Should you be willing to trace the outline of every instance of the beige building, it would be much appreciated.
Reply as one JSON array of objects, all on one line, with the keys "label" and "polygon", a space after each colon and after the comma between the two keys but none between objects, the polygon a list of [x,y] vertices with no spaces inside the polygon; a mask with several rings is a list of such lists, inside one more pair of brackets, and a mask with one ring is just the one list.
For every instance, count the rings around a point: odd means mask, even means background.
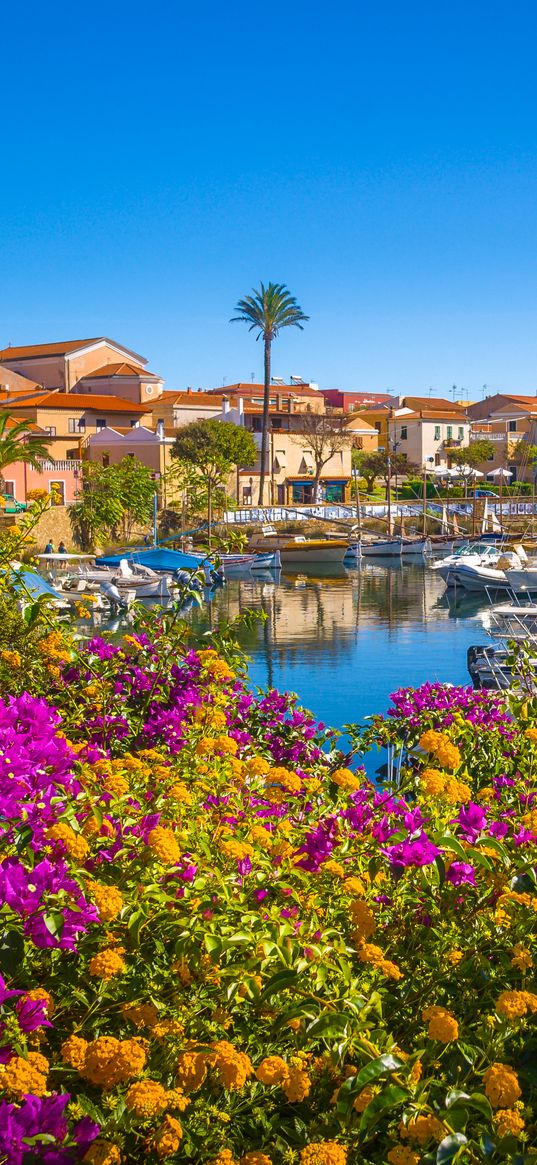
[{"label": "beige building", "polygon": [[85,437],[110,427],[132,428],[142,420],[151,423],[153,418],[152,409],[148,406],[134,403],[108,395],[101,396],[78,393],[45,392],[39,390],[33,394],[19,393],[0,393],[0,409],[5,409],[15,418],[27,418],[44,430],[52,439],[49,445],[50,457],[61,461],[79,457]]},{"label": "beige building", "polygon": [[[147,359],[106,337],[98,337],[89,339],[25,346],[11,346],[0,350],[0,383],[3,368],[10,370],[21,377],[45,388],[71,392],[81,386],[81,382],[89,380],[89,388],[82,384],[81,392],[95,391],[99,394],[125,395],[135,401],[142,402],[147,398],[155,398],[162,393],[163,380],[146,369]],[[137,384],[139,388],[139,397],[132,395]],[[118,388],[124,388],[126,393],[118,392]]]},{"label": "beige building", "polygon": [[500,393],[468,406],[468,415],[472,423],[471,440],[487,439],[492,443],[494,450],[492,458],[479,466],[481,472],[490,473],[499,468],[506,469],[511,473],[510,482],[517,480],[533,481],[534,470],[524,455],[523,442],[535,445],[537,436],[537,397]]},{"label": "beige building", "polygon": [[421,469],[436,467],[448,467],[450,462],[450,450],[461,448],[469,445],[470,423],[463,407],[441,398],[406,397],[400,397],[397,406],[384,405],[372,406],[358,415],[376,428],[378,433],[378,448],[385,450],[389,447],[393,451],[406,456],[409,463]]}]

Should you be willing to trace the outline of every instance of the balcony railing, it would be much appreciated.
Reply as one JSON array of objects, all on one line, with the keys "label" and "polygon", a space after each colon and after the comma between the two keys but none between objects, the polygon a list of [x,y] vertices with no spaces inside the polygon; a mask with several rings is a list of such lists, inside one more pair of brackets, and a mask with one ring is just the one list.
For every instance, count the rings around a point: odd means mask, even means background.
[{"label": "balcony railing", "polygon": [[493,443],[510,441],[515,442],[523,439],[524,434],[515,432],[502,433],[494,432],[470,432],[470,441],[484,440],[494,442]]},{"label": "balcony railing", "polygon": [[64,472],[70,470],[80,472],[83,463],[82,460],[74,459],[67,459],[65,460],[40,460],[39,463],[42,471],[55,471]]}]

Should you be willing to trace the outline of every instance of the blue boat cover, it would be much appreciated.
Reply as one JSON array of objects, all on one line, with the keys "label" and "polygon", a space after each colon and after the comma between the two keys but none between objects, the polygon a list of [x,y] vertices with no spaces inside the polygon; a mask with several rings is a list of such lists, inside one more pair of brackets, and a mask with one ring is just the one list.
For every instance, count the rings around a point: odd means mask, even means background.
[{"label": "blue boat cover", "polygon": [[128,550],[119,555],[101,556],[95,561],[110,566],[117,566],[122,559],[146,566],[156,571],[173,572],[180,569],[198,569],[206,559],[202,556],[188,554],[178,551],[156,547],[149,547],[141,549]]},{"label": "blue boat cover", "polygon": [[[16,590],[20,590],[22,594],[29,593],[35,600],[43,595],[48,595],[55,598],[63,599],[63,596],[51,586],[48,582],[35,572],[27,570],[20,570],[15,573],[13,581]],[[17,586],[19,580],[21,585]]]}]

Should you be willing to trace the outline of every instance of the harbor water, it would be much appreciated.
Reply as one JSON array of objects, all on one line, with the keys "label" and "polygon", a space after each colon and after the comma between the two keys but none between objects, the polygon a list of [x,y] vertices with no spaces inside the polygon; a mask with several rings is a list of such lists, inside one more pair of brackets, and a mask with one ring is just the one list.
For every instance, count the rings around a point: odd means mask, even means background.
[{"label": "harbor water", "polygon": [[387,710],[391,691],[435,680],[469,685],[466,658],[469,645],[490,642],[482,619],[489,603],[485,595],[447,597],[443,580],[424,565],[388,560],[354,567],[309,568],[308,572],[228,580],[226,587],[216,591],[209,603],[191,614],[197,630],[207,630],[222,619],[231,620],[247,610],[264,611],[267,618],[252,630],[240,629],[236,636],[251,659],[250,673],[254,684],[297,692],[300,702],[327,723],[339,728],[346,723],[363,722],[370,715]]}]

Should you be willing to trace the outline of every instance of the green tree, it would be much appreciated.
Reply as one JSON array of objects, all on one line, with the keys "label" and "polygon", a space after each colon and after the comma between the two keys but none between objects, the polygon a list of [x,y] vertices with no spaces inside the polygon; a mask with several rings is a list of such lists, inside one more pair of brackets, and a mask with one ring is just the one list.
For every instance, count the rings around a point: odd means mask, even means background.
[{"label": "green tree", "polygon": [[[377,477],[382,477],[387,484],[388,477],[388,453],[383,451],[370,451],[354,449],[352,455],[352,463],[366,481],[367,492],[371,493],[374,487],[374,483]],[[416,468],[407,459],[405,455],[392,451],[390,459],[391,477],[407,474]]]},{"label": "green tree", "polygon": [[239,300],[235,310],[238,314],[230,322],[245,322],[249,327],[249,331],[257,331],[256,340],[263,339],[264,347],[264,386],[260,475],[258,503],[263,506],[268,443],[270,388],[271,384],[271,351],[273,342],[283,328],[293,326],[303,330],[303,323],[308,321],[309,317],[305,315],[285,284],[270,283],[266,286],[261,282],[259,289],[252,289],[252,295]]},{"label": "green tree", "polygon": [[489,440],[485,438],[471,442],[467,447],[448,450],[449,459],[455,467],[467,465],[472,468],[477,468],[479,465],[492,459],[494,452],[494,444]]},{"label": "green tree", "polygon": [[124,541],[131,537],[135,525],[148,525],[151,516],[156,485],[153,479],[151,470],[136,458],[125,457],[118,464],[105,467],[95,462],[85,461],[82,468],[82,488],[80,498],[68,509],[75,542],[84,550],[91,550],[96,543],[108,538],[114,539],[121,536]]},{"label": "green tree", "polygon": [[38,472],[42,471],[41,460],[50,460],[47,440],[40,437],[33,436],[27,420],[14,421],[7,412],[1,412],[0,417],[0,480],[4,469],[18,461],[25,462]]},{"label": "green tree", "polygon": [[179,468],[179,475],[186,479],[186,485],[191,478],[193,470],[207,492],[207,513],[209,532],[209,545],[211,537],[212,510],[215,493],[225,489],[227,479],[234,467],[249,467],[255,465],[257,458],[257,449],[252,433],[230,422],[211,420],[199,420],[190,423],[178,431],[172,451],[172,457],[178,460]]}]

